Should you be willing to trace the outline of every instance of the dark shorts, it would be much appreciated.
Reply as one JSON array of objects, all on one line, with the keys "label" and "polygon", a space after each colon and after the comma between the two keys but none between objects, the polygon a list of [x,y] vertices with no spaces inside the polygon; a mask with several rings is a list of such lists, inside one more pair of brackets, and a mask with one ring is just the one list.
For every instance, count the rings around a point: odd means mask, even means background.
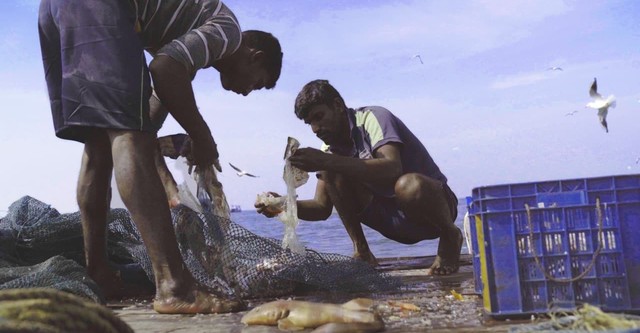
[{"label": "dark shorts", "polygon": [[[434,226],[428,225],[418,225],[409,222],[406,218],[404,213],[399,208],[394,197],[392,198],[374,195],[372,201],[360,215],[362,223],[379,232],[387,238],[406,244],[413,244],[423,240],[439,238],[440,234],[440,230]],[[446,184],[442,184],[442,195],[445,196],[452,221],[454,223],[458,214],[457,210],[458,200],[456,196],[453,192]]]},{"label": "dark shorts", "polygon": [[153,126],[149,118],[149,98],[151,94],[150,79],[141,41],[134,29],[135,15],[128,0],[42,0],[40,5],[38,25],[45,75],[51,106],[54,128],[58,137],[83,142],[88,132],[96,128],[120,129],[146,131],[157,131],[157,126]]}]

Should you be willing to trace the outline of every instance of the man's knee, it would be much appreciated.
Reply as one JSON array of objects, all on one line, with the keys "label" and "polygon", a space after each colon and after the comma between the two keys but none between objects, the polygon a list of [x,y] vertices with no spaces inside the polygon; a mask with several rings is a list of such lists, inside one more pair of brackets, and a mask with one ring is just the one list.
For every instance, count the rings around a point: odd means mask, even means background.
[{"label": "man's knee", "polygon": [[157,138],[155,133],[132,130],[107,130],[111,143],[111,147],[114,160],[122,159],[129,162],[152,162],[155,166],[155,156],[157,149]]},{"label": "man's knee", "polygon": [[396,181],[394,190],[397,198],[404,202],[408,202],[412,201],[419,200],[424,197],[428,190],[429,185],[426,177],[420,174],[414,173],[409,173],[402,176]]}]

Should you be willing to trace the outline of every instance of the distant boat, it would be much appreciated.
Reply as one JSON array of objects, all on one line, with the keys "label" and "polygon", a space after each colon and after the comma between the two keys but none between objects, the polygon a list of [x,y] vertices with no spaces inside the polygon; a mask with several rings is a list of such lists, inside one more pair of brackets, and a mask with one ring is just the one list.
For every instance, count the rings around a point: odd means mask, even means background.
[{"label": "distant boat", "polygon": [[241,212],[242,210],[240,205],[231,205],[230,208],[230,212]]}]

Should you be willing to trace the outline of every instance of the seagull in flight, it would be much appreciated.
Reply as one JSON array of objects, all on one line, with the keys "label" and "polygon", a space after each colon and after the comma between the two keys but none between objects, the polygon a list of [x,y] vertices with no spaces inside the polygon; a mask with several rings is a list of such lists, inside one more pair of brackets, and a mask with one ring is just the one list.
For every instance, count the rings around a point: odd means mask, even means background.
[{"label": "seagull in flight", "polygon": [[556,66],[547,68],[547,70],[554,71],[562,71],[564,70],[560,67],[554,67]]},{"label": "seagull in flight", "polygon": [[235,171],[236,169],[236,174],[240,177],[245,175],[251,177],[259,177],[242,170],[230,163],[229,164]]},{"label": "seagull in flight", "polygon": [[411,58],[418,58],[421,64],[424,64],[422,60],[420,55],[418,54],[415,55]]},{"label": "seagull in flight", "polygon": [[579,111],[575,110],[571,112],[565,114],[565,116],[571,116],[578,112]]},{"label": "seagull in flight", "polygon": [[605,100],[597,91],[597,82],[595,77],[589,91],[589,94],[594,100],[586,104],[586,107],[592,108],[598,110],[598,115],[600,122],[604,128],[608,134],[608,126],[606,121],[606,117],[608,112],[608,108],[611,107],[615,108],[616,104],[615,98],[613,95],[609,95]]}]

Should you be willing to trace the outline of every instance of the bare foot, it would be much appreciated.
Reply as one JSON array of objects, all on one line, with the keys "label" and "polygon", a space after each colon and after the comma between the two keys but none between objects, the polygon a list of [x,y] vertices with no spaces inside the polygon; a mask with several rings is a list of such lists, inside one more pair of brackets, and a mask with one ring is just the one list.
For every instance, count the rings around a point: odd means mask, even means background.
[{"label": "bare foot", "polygon": [[163,299],[157,297],[154,301],[153,307],[156,312],[163,314],[195,314],[202,313],[206,314],[217,313],[225,313],[236,312],[246,310],[248,305],[240,300],[224,299],[202,290],[195,289],[185,298],[175,296]]},{"label": "bare foot", "polygon": [[449,275],[457,272],[459,268],[459,261],[462,244],[464,242],[461,231],[456,227],[447,234],[443,234],[440,238],[438,249],[438,254],[427,275]]},{"label": "bare foot", "polygon": [[366,251],[368,252],[360,253],[358,252],[354,253],[352,257],[355,259],[357,259],[365,261],[372,265],[374,267],[378,265],[377,259],[375,257],[370,251]]}]

